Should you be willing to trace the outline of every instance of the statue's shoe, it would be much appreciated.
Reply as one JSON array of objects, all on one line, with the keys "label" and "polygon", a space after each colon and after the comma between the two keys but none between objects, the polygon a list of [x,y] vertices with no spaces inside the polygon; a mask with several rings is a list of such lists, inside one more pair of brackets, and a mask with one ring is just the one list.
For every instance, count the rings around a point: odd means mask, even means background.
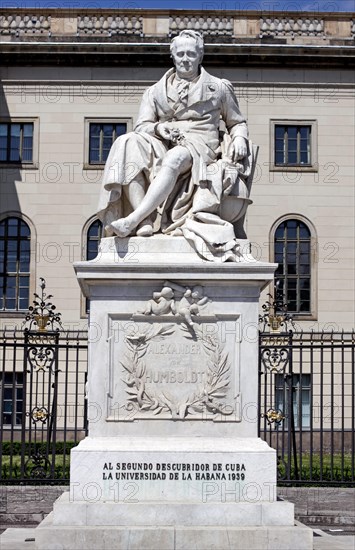
[{"label": "statue's shoe", "polygon": [[110,237],[114,236],[115,233],[114,232],[110,225],[106,225],[105,228],[105,235],[106,237]]},{"label": "statue's shoe", "polygon": [[138,236],[145,237],[152,236],[153,234],[153,226],[152,221],[148,218],[147,218],[141,222],[138,226],[136,231],[136,235]]},{"label": "statue's shoe", "polygon": [[117,236],[122,238],[128,236],[131,232],[135,228],[131,226],[134,225],[128,221],[127,218],[122,218],[118,220],[111,223],[109,227]]}]

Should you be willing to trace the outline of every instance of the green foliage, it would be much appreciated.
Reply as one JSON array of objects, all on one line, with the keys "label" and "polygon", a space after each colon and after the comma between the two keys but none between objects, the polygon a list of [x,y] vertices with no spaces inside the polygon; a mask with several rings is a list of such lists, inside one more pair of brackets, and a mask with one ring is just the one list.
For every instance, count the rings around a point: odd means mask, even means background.
[{"label": "green foliage", "polygon": [[[17,455],[21,455],[22,449],[22,444],[20,441],[12,442],[6,441],[2,443],[2,455],[13,456]],[[71,449],[76,446],[77,446],[77,442],[70,441],[68,442],[58,441],[55,445],[51,444],[49,450],[51,455],[53,451],[53,446],[55,454],[69,454]],[[29,455],[34,453],[35,447],[34,443],[25,442],[25,455]],[[36,443],[36,451],[42,453],[46,453],[46,442],[42,443]]]},{"label": "green foliage", "polygon": [[[70,450],[78,444],[75,442],[68,442],[64,443],[59,441],[55,445],[51,445],[49,449],[48,460],[46,461],[47,452],[46,443],[37,444],[26,442],[24,448],[24,465],[22,470],[21,465],[21,458],[22,446],[21,442],[4,442],[2,445],[2,452],[0,474],[0,483],[7,482],[15,482],[24,479],[30,481],[41,483],[51,483],[55,480],[61,481],[65,481],[69,480],[70,463]],[[34,454],[40,456],[37,463],[33,458]]]},{"label": "green foliage", "polygon": [[333,483],[349,483],[354,482],[355,473],[353,469],[353,459],[351,454],[325,454],[321,455],[317,453],[310,454],[305,453],[297,457],[297,466],[292,456],[290,467],[290,475],[288,478],[287,465],[288,459],[286,454],[278,464],[279,480],[281,485],[283,481],[299,481],[303,481],[310,485],[314,484],[317,485],[324,482]]}]

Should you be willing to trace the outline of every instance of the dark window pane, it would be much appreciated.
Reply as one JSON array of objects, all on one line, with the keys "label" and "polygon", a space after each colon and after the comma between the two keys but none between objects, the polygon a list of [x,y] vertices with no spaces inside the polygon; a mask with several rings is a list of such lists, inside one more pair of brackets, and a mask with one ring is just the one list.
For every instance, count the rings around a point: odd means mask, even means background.
[{"label": "dark window pane", "polygon": [[291,152],[289,150],[288,157],[288,164],[297,164],[297,152]]},{"label": "dark window pane", "polygon": [[276,230],[275,235],[276,238],[278,239],[282,239],[284,238],[285,224],[286,223],[281,223]]},{"label": "dark window pane", "polygon": [[24,124],[23,125],[23,133],[24,137],[28,138],[32,138],[33,134],[33,124],[31,123],[26,123]]},{"label": "dark window pane", "polygon": [[101,237],[102,231],[102,224],[100,220],[95,220],[90,226],[87,233],[87,246],[86,259],[89,260],[96,258],[98,252],[98,248]]},{"label": "dark window pane", "polygon": [[303,289],[309,289],[310,287],[310,279],[308,278],[301,278],[300,281],[300,288]]},{"label": "dark window pane", "polygon": [[103,148],[102,152],[101,159],[102,162],[106,162],[107,159],[110,151],[110,147],[106,148]]},{"label": "dark window pane", "polygon": [[127,125],[124,123],[119,123],[121,124],[116,124],[116,128],[115,126],[116,132],[116,138],[120,136],[121,135],[125,134],[127,130]]},{"label": "dark window pane", "polygon": [[[30,258],[30,232],[29,228],[25,222],[16,218],[7,218],[1,225],[3,230],[0,239],[0,265],[2,275],[0,289],[2,299],[0,307],[3,310],[27,309],[29,301],[29,284]],[[19,273],[26,274],[20,276]]]},{"label": "dark window pane", "polygon": [[309,264],[303,264],[305,265],[300,265],[299,274],[302,275],[306,275],[310,273],[310,268]]},{"label": "dark window pane", "polygon": [[296,264],[289,264],[288,262],[287,267],[288,276],[289,275],[296,275],[297,273],[297,271]]},{"label": "dark window pane", "polygon": [[300,311],[303,312],[310,312],[310,302],[308,301],[302,301],[300,305]]},{"label": "dark window pane", "polygon": [[10,387],[5,387],[4,390],[4,399],[7,400],[12,400],[12,388]]},{"label": "dark window pane", "polygon": [[300,129],[300,134],[302,141],[303,139],[307,140],[309,139],[309,135],[311,130],[311,127],[307,126],[301,126]]},{"label": "dark window pane", "polygon": [[113,136],[113,124],[104,124],[103,127],[103,131],[104,139],[108,137],[112,140]]},{"label": "dark window pane", "polygon": [[[307,226],[303,223],[297,220],[287,220],[277,228],[275,232],[274,257],[279,264],[276,274],[276,280],[279,286],[280,292],[284,294],[284,300],[288,305],[288,310],[294,313],[310,311],[310,232]],[[300,242],[301,234],[303,240]]]},{"label": "dark window pane", "polygon": [[310,236],[310,232],[308,228],[305,224],[301,223],[299,225],[299,229],[300,237],[303,238],[309,238]]},{"label": "dark window pane", "polygon": [[122,123],[117,124],[109,123],[95,124],[91,123],[90,126],[89,160],[90,163],[98,163],[100,164],[106,162],[108,156],[114,140],[120,135],[126,133],[127,125]]},{"label": "dark window pane", "polygon": [[89,162],[92,163],[96,163],[100,161],[99,152],[99,150],[90,150]]},{"label": "dark window pane", "polygon": [[29,306],[29,298],[27,297],[22,297],[24,298],[19,298],[19,309],[22,310],[27,310]]},{"label": "dark window pane", "polygon": [[20,220],[19,219],[20,229],[20,235],[23,237],[30,237],[30,230],[28,226],[24,221]]},{"label": "dark window pane", "polygon": [[292,139],[296,140],[297,138],[297,127],[295,126],[288,126],[288,136],[289,140],[293,140]]},{"label": "dark window pane", "polygon": [[283,141],[285,132],[285,127],[283,126],[276,125],[275,128],[275,135],[276,139],[282,139]]},{"label": "dark window pane", "polygon": [[90,137],[99,136],[100,136],[100,131],[101,127],[100,124],[90,123]]},{"label": "dark window pane", "polygon": [[16,218],[9,218],[8,221],[7,226],[8,224],[8,236],[17,236],[18,232],[18,219]]},{"label": "dark window pane", "polygon": [[16,300],[12,298],[7,298],[6,296],[5,307],[6,309],[11,310],[16,310]]},{"label": "dark window pane", "polygon": [[297,150],[297,140],[289,139],[288,142],[288,151],[291,152],[296,152]]},{"label": "dark window pane", "polygon": [[310,159],[308,151],[305,151],[300,153],[300,163],[303,164],[310,164]]},{"label": "dark window pane", "polygon": [[285,163],[285,159],[284,152],[278,152],[278,150],[275,154],[275,163],[278,164],[283,164]]}]

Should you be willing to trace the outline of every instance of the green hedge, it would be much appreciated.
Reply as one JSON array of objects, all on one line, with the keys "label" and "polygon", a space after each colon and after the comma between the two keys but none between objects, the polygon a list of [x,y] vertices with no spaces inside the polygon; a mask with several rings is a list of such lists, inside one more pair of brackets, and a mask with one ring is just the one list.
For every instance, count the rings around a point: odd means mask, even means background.
[{"label": "green hedge", "polygon": [[[22,451],[22,442],[9,442],[7,441],[2,443],[2,455],[10,456],[21,455]],[[78,443],[72,441],[66,442],[58,441],[55,445],[55,454],[63,455],[64,453],[69,454],[70,450],[74,447],[78,445]],[[26,442],[25,445],[25,455],[29,455],[34,453],[36,447],[37,452],[46,453],[46,443],[37,443],[37,444]],[[51,443],[50,448],[50,454],[52,454],[53,445]]]}]

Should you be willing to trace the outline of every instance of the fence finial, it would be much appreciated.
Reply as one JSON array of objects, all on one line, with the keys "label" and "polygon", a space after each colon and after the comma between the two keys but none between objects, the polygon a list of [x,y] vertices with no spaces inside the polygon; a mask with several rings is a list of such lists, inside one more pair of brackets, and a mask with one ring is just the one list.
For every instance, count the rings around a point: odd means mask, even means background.
[{"label": "fence finial", "polygon": [[46,286],[45,278],[40,277],[40,286],[41,292],[40,294],[34,293],[33,305],[28,308],[23,325],[24,331],[36,331],[40,333],[46,333],[48,330],[57,332],[63,329],[61,321],[61,313],[56,310],[56,306],[51,301],[52,295],[45,292]]}]

